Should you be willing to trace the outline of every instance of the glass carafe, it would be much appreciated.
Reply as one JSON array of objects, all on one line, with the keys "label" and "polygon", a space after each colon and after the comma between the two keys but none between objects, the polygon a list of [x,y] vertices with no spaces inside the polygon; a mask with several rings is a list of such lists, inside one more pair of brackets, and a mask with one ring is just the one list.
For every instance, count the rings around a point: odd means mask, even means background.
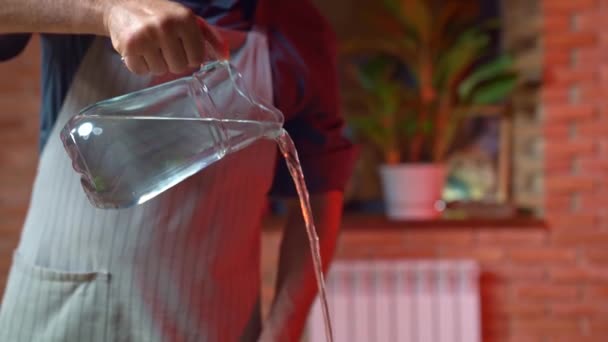
[{"label": "glass carafe", "polygon": [[241,74],[226,61],[208,63],[193,75],[100,102],[84,109],[70,120],[62,130],[61,137],[66,150],[72,160],[74,169],[81,174],[81,183],[91,203],[100,208],[124,208],[143,203],[232,152],[240,150],[260,138],[274,139],[281,134],[283,123],[283,114],[271,105],[257,98],[245,87]]}]

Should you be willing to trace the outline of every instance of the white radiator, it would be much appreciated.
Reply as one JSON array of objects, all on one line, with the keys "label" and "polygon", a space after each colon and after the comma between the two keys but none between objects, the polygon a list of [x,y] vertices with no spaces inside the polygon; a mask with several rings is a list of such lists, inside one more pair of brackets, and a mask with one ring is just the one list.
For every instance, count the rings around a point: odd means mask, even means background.
[{"label": "white radiator", "polygon": [[[336,342],[481,342],[481,336],[479,280],[479,267],[474,261],[338,261],[333,264],[327,279],[327,288]],[[311,342],[325,342],[323,319],[318,298],[309,316],[307,340]]]}]

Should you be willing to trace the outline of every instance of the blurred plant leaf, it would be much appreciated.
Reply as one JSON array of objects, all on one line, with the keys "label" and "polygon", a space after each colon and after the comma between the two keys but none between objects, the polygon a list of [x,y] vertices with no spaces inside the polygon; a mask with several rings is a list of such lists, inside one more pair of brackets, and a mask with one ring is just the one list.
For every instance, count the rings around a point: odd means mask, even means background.
[{"label": "blurred plant leaf", "polygon": [[417,57],[415,54],[415,48],[407,45],[409,44],[406,40],[402,41],[397,41],[379,37],[375,38],[363,38],[347,41],[341,44],[340,48],[343,57],[352,56],[361,57],[383,55],[392,57],[407,65],[408,67],[412,67],[412,71],[416,70]]},{"label": "blurred plant leaf", "polygon": [[391,67],[386,58],[380,57],[376,57],[364,63],[358,70],[357,74],[359,83],[361,84],[363,88],[369,91],[378,91],[377,87],[381,86],[382,82],[390,77]]},{"label": "blurred plant leaf", "polygon": [[433,131],[433,122],[431,119],[427,119],[422,122],[420,126],[420,131],[421,129],[422,134],[427,135],[431,134]]},{"label": "blurred plant leaf", "polygon": [[386,137],[388,133],[375,117],[371,113],[366,115],[357,115],[351,116],[347,119],[353,128],[354,128],[358,135],[362,136],[363,139],[367,139],[375,145],[383,149],[387,147],[387,141]]},{"label": "blurred plant leaf", "polygon": [[509,74],[505,74],[488,81],[483,82],[477,87],[474,90],[471,97],[471,102],[476,105],[486,105],[495,103],[505,99],[509,93],[513,91],[517,84],[518,79],[517,74],[511,73]]},{"label": "blurred plant leaf", "polygon": [[437,15],[435,22],[435,31],[436,35],[441,36],[447,33],[452,23],[457,22],[470,22],[476,19],[479,13],[477,4],[473,1],[460,0],[456,1],[449,1],[444,3]]},{"label": "blurred plant leaf", "polygon": [[434,76],[434,83],[437,88],[446,91],[450,91],[459,77],[463,77],[465,72],[483,55],[490,42],[489,37],[478,29],[475,28],[463,34],[453,46],[447,51],[442,56],[437,67],[437,71]]},{"label": "blurred plant leaf", "polygon": [[404,44],[405,47],[414,48],[418,43],[418,37],[416,33],[409,25],[404,25],[397,12],[385,7],[383,7],[377,10],[367,11],[361,14],[362,20],[365,24],[368,32],[367,38],[374,39],[380,38],[392,40],[397,43]]},{"label": "blurred plant leaf", "polygon": [[[411,20],[411,10],[415,11],[420,9],[414,7],[410,7],[409,4],[405,4],[408,0],[383,0],[382,3],[386,13],[386,16],[394,18],[399,22],[403,29],[412,40],[419,42],[423,39],[420,31],[417,25],[420,24],[415,20]],[[414,1],[421,1],[419,0],[411,0]]]},{"label": "blurred plant leaf", "polygon": [[409,115],[405,115],[407,116],[398,123],[398,128],[404,133],[406,137],[410,138],[412,137],[417,133],[418,129],[418,123],[415,118]]},{"label": "blurred plant leaf", "polygon": [[494,79],[512,69],[514,65],[514,59],[509,55],[504,54],[482,65],[471,73],[468,77],[459,84],[458,93],[460,99],[464,100],[469,99],[472,91],[479,83]]},{"label": "blurred plant leaf", "polygon": [[408,23],[416,34],[421,44],[428,46],[429,41],[431,38],[431,34],[433,27],[433,22],[432,11],[429,5],[429,2],[425,0],[401,0],[399,8],[400,12],[398,13],[404,22]]},{"label": "blurred plant leaf", "polygon": [[478,21],[478,0],[433,1],[429,0],[382,0],[377,8],[361,14],[363,25],[368,28],[365,36],[348,41],[341,46],[342,56],[349,58],[346,64],[354,67],[355,71],[350,73],[358,91],[348,96],[357,111],[365,114],[350,117],[349,121],[360,136],[384,150],[385,155],[390,155],[399,149],[405,160],[418,160],[422,154],[430,155],[433,162],[442,160],[463,120],[473,108],[496,103],[509,95],[517,84],[517,77],[512,71],[513,60],[507,55],[485,60],[491,52],[488,48],[493,37],[491,30],[499,27],[500,20]]}]

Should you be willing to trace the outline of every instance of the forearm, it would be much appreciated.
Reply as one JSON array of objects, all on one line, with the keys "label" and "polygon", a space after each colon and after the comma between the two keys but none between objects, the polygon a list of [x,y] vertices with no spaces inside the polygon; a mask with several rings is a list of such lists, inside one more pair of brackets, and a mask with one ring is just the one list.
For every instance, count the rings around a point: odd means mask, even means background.
[{"label": "forearm", "polygon": [[51,33],[69,33],[107,35],[104,24],[104,14],[115,0],[3,0],[0,9],[0,33],[40,32]]},{"label": "forearm", "polygon": [[[215,32],[203,19],[198,17],[188,8],[178,2],[166,0],[3,0],[0,10],[0,33],[39,32],[56,33],[91,34],[109,37],[115,50],[122,56],[128,69],[137,74],[149,74],[162,75],[167,73],[178,74],[186,72],[190,68],[197,68],[210,55],[214,54],[223,58],[227,58],[228,53],[225,45]],[[213,48],[207,49],[206,42]]]},{"label": "forearm", "polygon": [[[299,340],[305,325],[309,310],[317,292],[317,287],[308,238],[298,203],[295,201],[289,204],[290,209],[287,224],[285,228],[281,246],[275,296],[267,322],[264,328],[263,341],[294,341]],[[333,192],[327,194],[310,197],[317,230],[319,238],[324,271],[326,270],[333,257],[336,246],[341,218],[342,204],[342,192]]]}]

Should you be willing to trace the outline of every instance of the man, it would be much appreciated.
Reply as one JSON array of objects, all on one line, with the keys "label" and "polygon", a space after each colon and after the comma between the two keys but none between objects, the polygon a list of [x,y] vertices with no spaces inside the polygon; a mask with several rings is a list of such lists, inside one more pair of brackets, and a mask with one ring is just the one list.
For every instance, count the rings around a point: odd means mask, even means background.
[{"label": "man", "polygon": [[[252,0],[197,1],[137,0],[3,0],[0,17],[0,59],[13,58],[26,46],[30,33],[41,33],[43,68],[41,128],[41,159],[21,240],[15,255],[0,314],[0,341],[298,341],[317,289],[305,232],[291,179],[272,142],[261,141],[218,162],[143,205],[123,210],[97,210],[88,203],[57,135],[67,120],[82,108],[97,101],[129,92],[190,72],[213,53],[224,53],[222,40],[226,42],[253,91],[273,101],[286,117],[286,127],[299,150],[312,201],[325,267],[334,253],[342,207],[342,192],[354,159],[351,146],[341,135],[342,122],[338,104],[334,41],[327,24],[308,1]],[[268,317],[262,326],[260,315],[259,253],[260,225],[265,194],[288,198],[289,214],[281,249],[276,294]]]}]

